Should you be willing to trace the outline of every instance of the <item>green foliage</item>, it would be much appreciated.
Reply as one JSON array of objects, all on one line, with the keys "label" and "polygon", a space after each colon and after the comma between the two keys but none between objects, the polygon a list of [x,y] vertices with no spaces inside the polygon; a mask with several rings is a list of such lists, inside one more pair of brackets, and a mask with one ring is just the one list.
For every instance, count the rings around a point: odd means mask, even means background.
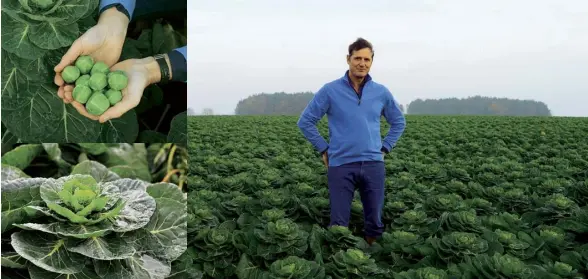
[{"label": "green foliage", "polygon": [[[21,1],[17,0],[2,1],[1,89],[2,107],[3,143],[24,142],[30,143],[53,142],[57,143],[98,142],[112,143],[127,142],[167,142],[168,137],[183,140],[177,133],[185,136],[185,130],[172,129],[171,124],[172,119],[186,110],[186,99],[177,95],[187,91],[184,82],[173,82],[163,88],[153,85],[144,91],[143,97],[138,107],[129,111],[120,117],[102,124],[79,114],[71,104],[66,104],[57,95],[58,88],[54,83],[54,68],[74,41],[97,22],[99,0],[62,0],[58,1],[36,0]],[[88,94],[87,89],[75,90],[74,98],[87,106],[87,110],[96,115],[100,115],[109,107],[120,100],[119,96],[103,96],[92,98],[92,94],[105,93],[109,87],[120,91],[127,83],[118,74],[110,76],[108,67],[102,61],[91,61],[88,56],[82,56],[74,63],[66,68],[62,74],[66,82],[78,86],[86,86],[92,91]],[[161,19],[148,21],[148,27],[158,24],[161,30],[154,33],[153,44],[157,44],[157,53],[164,53],[186,44],[185,33],[181,34],[173,29],[183,30],[185,25],[172,26]],[[128,33],[128,38],[124,45],[120,60],[150,56],[156,54],[149,51],[140,51],[134,43],[135,39]],[[173,93],[173,101],[163,99],[165,91]],[[169,40],[169,33],[176,34],[184,40]],[[131,22],[128,30],[135,30],[135,22]],[[156,86],[159,90],[151,89]],[[170,16],[177,18],[176,14]]]},{"label": "green foliage", "polygon": [[[432,115],[499,115],[522,116],[551,116],[551,113],[547,105],[542,102],[530,100],[522,100],[476,96],[474,97],[460,99],[456,98],[417,100],[412,101],[408,106],[406,111],[402,104],[399,106],[403,113],[409,114]],[[238,102],[235,111],[235,115],[300,115],[310,101],[311,101],[315,94],[311,92],[290,93],[280,92],[274,93],[264,93],[252,95]]]},{"label": "green foliage", "polygon": [[292,93],[279,92],[270,94],[266,93],[252,95],[240,101],[235,108],[235,115],[299,115],[304,109],[308,103],[312,100],[314,93],[310,92]]},{"label": "green foliage", "polygon": [[[179,185],[158,179],[157,162],[150,160],[145,144],[110,144],[65,144],[19,145],[3,156],[2,175],[2,260],[3,272],[27,272],[31,279],[64,277],[81,278],[165,278],[182,267],[172,263],[187,250],[186,230],[187,220],[186,200]],[[149,150],[164,150],[161,145],[150,145]],[[20,157],[33,158],[25,160],[15,160]],[[43,169],[35,168],[35,164],[41,164]]]},{"label": "green foliage", "polygon": [[540,101],[511,99],[505,98],[475,96],[473,97],[463,98],[425,99],[427,100],[418,99],[411,102],[407,107],[407,114],[434,115],[497,115],[520,116],[551,116],[551,112],[546,104]]},{"label": "green foliage", "polygon": [[[385,159],[387,174],[383,222],[386,228],[383,236],[370,246],[362,239],[363,212],[358,194],[354,199],[349,228],[326,228],[329,222],[329,199],[325,168],[319,156],[297,129],[297,116],[200,116],[188,118],[190,143],[188,239],[200,239],[198,243],[189,243],[190,249],[201,254],[190,259],[204,278],[215,278],[221,269],[225,278],[311,278],[307,274],[317,274],[315,278],[323,278],[320,269],[324,268],[325,278],[473,278],[580,278],[588,276],[588,205],[585,193],[588,193],[588,143],[584,140],[588,125],[587,118],[451,116],[408,116],[406,132],[393,151]],[[329,139],[325,120],[319,124],[319,131]],[[211,261],[215,251],[226,260]],[[382,132],[389,128],[384,122]],[[231,231],[222,228],[230,224]],[[232,244],[225,240],[232,236]]]}]

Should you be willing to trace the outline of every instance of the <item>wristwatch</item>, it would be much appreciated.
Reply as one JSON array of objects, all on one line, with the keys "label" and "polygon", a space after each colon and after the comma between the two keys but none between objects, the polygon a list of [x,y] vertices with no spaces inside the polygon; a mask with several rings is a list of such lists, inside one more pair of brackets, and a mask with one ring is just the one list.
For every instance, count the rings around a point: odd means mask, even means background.
[{"label": "wristwatch", "polygon": [[169,68],[168,64],[165,59],[165,55],[163,54],[158,54],[154,56],[154,58],[159,66],[161,75],[160,84],[165,84],[169,82],[170,78],[170,73],[171,69]]}]

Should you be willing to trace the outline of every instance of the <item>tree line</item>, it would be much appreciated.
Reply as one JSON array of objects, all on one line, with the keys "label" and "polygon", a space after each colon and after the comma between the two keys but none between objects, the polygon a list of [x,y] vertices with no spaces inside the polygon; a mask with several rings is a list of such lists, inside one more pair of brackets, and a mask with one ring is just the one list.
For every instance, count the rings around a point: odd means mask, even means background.
[{"label": "tree line", "polygon": [[[523,100],[504,98],[477,96],[465,98],[417,99],[411,102],[406,106],[400,105],[402,111],[407,114],[444,115],[492,115],[525,116],[551,116],[551,111],[545,103],[533,100]],[[282,92],[275,93],[266,93],[256,94],[239,101],[235,109],[235,115],[299,115],[314,96],[312,92],[287,93]]]}]

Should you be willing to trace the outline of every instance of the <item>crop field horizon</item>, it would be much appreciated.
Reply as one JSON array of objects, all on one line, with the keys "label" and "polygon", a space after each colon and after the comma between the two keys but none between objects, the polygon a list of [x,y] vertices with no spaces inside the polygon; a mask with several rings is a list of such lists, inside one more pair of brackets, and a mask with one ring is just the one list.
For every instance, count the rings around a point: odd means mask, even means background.
[{"label": "crop field horizon", "polygon": [[[483,116],[429,116],[407,115],[407,128],[397,145],[385,158],[386,172],[386,196],[383,219],[386,229],[384,235],[371,247],[362,239],[363,212],[358,192],[353,203],[349,228],[337,227],[329,228],[329,205],[326,169],[317,153],[302,135],[297,126],[298,116],[188,116],[189,157],[188,198],[188,252],[197,278],[286,278],[283,274],[294,274],[299,278],[584,278],[588,275],[588,118]],[[322,135],[328,140],[328,127],[326,118],[318,125]],[[390,127],[382,120],[382,137]]]}]

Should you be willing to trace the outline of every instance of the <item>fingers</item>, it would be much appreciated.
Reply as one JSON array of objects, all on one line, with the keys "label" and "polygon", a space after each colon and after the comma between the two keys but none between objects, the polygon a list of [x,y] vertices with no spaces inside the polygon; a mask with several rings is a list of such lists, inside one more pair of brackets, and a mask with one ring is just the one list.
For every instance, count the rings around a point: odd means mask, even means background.
[{"label": "fingers", "polygon": [[57,86],[61,86],[65,84],[65,83],[60,73],[56,73],[55,75],[54,82]]},{"label": "fingers", "polygon": [[88,113],[84,105],[76,101],[72,101],[74,102],[71,102],[72,106],[82,115],[93,120],[98,120],[99,118],[100,117]]},{"label": "fingers", "polygon": [[72,95],[73,93],[74,86],[70,85],[67,85],[63,87],[64,89],[64,99],[66,102],[67,103],[73,102],[74,100]]},{"label": "fingers", "polygon": [[[74,63],[76,59],[80,56],[82,52],[82,48],[81,37],[74,41],[74,42],[67,52],[63,56],[59,64],[54,67],[54,71],[56,72],[54,79],[54,83],[58,86],[62,87],[65,83],[61,75],[61,73],[65,67]],[[60,96],[62,99],[64,98]],[[66,99],[63,100],[66,101]],[[65,102],[68,103],[70,102]]]},{"label": "fingers", "polygon": [[65,103],[64,94],[64,89],[61,85],[58,89],[58,97],[64,100]]},{"label": "fingers", "polygon": [[73,101],[73,95],[72,95],[74,86],[70,85],[65,85],[67,86],[60,86],[57,93],[59,97],[60,98],[67,104],[72,102]]},{"label": "fingers", "polygon": [[[83,50],[82,45],[82,38],[84,37],[81,37],[74,41],[74,42],[69,49],[64,55],[59,63],[59,64],[54,67],[54,71],[59,74],[66,66],[71,65],[72,65],[79,56],[82,55]],[[57,85],[61,85],[62,84],[57,84],[58,80],[56,75],[56,79],[55,79]],[[63,81],[60,76],[58,77]]]},{"label": "fingers", "polygon": [[143,92],[147,84],[147,76],[144,72],[129,70],[125,65],[125,63],[132,63],[132,61],[128,62],[124,61],[111,67],[111,71],[120,70],[126,70],[129,80],[127,88],[122,90],[123,97],[121,101],[107,110],[100,118],[100,123],[103,123],[109,120],[121,117],[125,113],[134,108],[140,103]]},{"label": "fingers", "polygon": [[99,119],[100,123],[105,123],[106,121],[121,117],[124,114],[138,105],[138,102],[136,102],[132,99],[130,98],[126,98],[122,97],[124,98],[118,103],[112,107],[107,110],[106,112],[101,115]]}]

